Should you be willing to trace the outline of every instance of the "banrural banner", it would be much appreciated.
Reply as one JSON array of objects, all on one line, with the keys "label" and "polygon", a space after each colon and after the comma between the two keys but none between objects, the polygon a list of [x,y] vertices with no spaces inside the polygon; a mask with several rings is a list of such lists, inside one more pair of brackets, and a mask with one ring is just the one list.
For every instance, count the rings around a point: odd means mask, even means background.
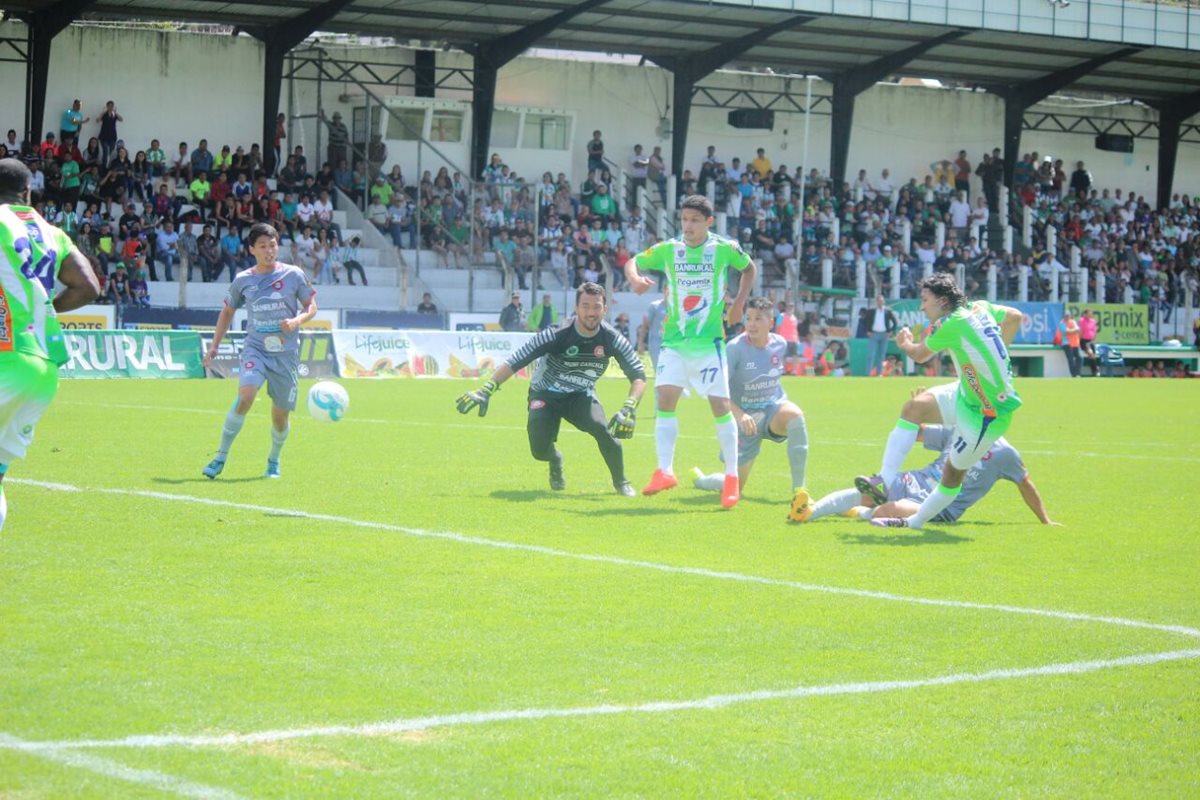
[{"label": "banrural banner", "polygon": [[199,333],[178,331],[126,331],[66,330],[64,335],[69,361],[59,369],[61,377],[80,378],[199,378],[204,376]]}]

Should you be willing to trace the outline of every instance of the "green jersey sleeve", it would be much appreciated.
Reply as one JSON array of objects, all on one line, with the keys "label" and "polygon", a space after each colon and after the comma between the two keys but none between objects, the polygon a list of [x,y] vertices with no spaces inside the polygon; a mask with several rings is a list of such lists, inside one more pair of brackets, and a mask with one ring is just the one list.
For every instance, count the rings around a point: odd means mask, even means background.
[{"label": "green jersey sleeve", "polygon": [[728,266],[739,271],[743,271],[750,262],[751,258],[742,248],[739,242],[728,239],[722,241],[718,246],[718,253],[719,257],[723,257]]},{"label": "green jersey sleeve", "polygon": [[957,340],[953,332],[956,320],[953,315],[948,315],[932,325],[929,333],[924,340],[925,346],[935,352],[946,349]]},{"label": "green jersey sleeve", "polygon": [[635,266],[641,271],[665,272],[673,254],[673,247],[670,241],[664,241],[651,246],[634,257]]}]

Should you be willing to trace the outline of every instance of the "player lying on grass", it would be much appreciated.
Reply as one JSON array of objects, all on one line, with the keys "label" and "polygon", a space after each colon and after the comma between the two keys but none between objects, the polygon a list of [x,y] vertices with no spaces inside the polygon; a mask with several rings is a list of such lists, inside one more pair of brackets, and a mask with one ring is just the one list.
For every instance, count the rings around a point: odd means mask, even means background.
[{"label": "player lying on grass", "polygon": [[[835,513],[868,521],[877,516],[902,519],[911,518],[938,486],[952,451],[954,432],[951,428],[933,425],[921,427],[918,436],[928,450],[940,451],[937,459],[920,469],[900,472],[882,496],[861,488],[861,479],[856,480],[856,488],[837,491],[824,496],[814,504],[809,522]],[[988,493],[998,480],[1007,480],[1016,484],[1024,501],[1043,524],[1058,525],[1049,518],[1041,497],[1018,453],[1002,436],[989,449],[966,473],[961,490],[952,503],[933,518],[931,522],[954,522]]]},{"label": "player lying on grass", "polygon": [[[11,462],[24,457],[33,438],[35,427],[57,393],[59,367],[69,361],[62,331],[55,314],[77,309],[96,299],[100,287],[88,261],[65,232],[47,222],[31,205],[32,172],[16,158],[0,159],[0,530],[8,512],[3,480]],[[63,284],[64,290],[56,294],[56,281]]]},{"label": "player lying on grass", "polygon": [[[923,342],[915,342],[908,328],[901,329],[896,338],[897,346],[917,363],[925,363],[941,351],[949,350],[959,376],[953,422],[946,421],[954,430],[953,444],[939,483],[910,518],[874,516],[872,523],[878,526],[919,528],[954,503],[967,470],[976,463],[1009,428],[1013,415],[1022,403],[1014,385],[1008,347],[1020,328],[1023,315],[1019,310],[982,301],[969,302],[951,275],[943,273],[930,276],[921,282],[921,309],[932,322]],[[889,437],[878,482],[872,487],[881,495],[894,478],[916,438],[920,424],[902,417]]]},{"label": "player lying on grass", "polygon": [[[729,342],[727,350],[731,412],[739,429],[737,470],[740,486],[744,489],[764,439],[778,443],[786,442],[794,493],[788,519],[797,522],[804,522],[811,508],[809,495],[804,487],[808,449],[808,437],[805,418],[800,408],[788,399],[781,384],[788,343],[780,336],[771,332],[774,310],[769,300],[761,297],[749,301],[745,318],[745,331]],[[704,474],[696,467],[696,488],[717,492],[723,490],[724,473]]]},{"label": "player lying on grass", "polygon": [[203,360],[205,368],[210,366],[238,308],[245,307],[247,311],[246,335],[241,353],[237,399],[227,415],[216,455],[201,473],[213,480],[223,471],[230,447],[240,431],[259,390],[266,383],[272,406],[271,450],[268,454],[265,477],[280,478],[280,454],[289,433],[289,415],[295,408],[298,394],[299,328],[317,313],[316,293],[301,267],[277,262],[279,236],[273,227],[264,223],[255,223],[247,236],[247,247],[256,260],[256,265],[237,274],[230,285],[225,303],[218,317],[211,345]]},{"label": "player lying on grass", "polygon": [[[529,391],[527,429],[531,453],[536,460],[548,462],[550,489],[557,491],[565,489],[562,454],[555,446],[562,419],[594,438],[609,469],[614,488],[623,496],[637,496],[625,475],[620,439],[632,438],[636,419],[636,408],[645,388],[645,370],[632,345],[604,319],[607,308],[603,287],[588,281],[577,289],[575,315],[554,328],[547,328],[516,351],[480,389],[463,394],[457,401],[457,410],[464,415],[477,408],[480,417],[486,414],[491,395],[517,371],[537,359]],[[630,384],[629,397],[609,422],[595,394],[595,385],[615,356]]]}]

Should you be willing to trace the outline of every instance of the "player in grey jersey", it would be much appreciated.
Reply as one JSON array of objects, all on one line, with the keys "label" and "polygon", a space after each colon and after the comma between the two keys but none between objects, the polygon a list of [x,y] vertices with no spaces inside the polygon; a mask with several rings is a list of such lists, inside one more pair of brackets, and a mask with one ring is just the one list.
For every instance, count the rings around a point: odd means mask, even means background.
[{"label": "player in grey jersey", "polygon": [[[899,519],[907,518],[915,514],[923,501],[938,486],[953,440],[953,428],[927,424],[920,429],[919,436],[926,448],[940,453],[934,461],[920,469],[901,472],[888,487],[885,502],[879,503],[872,495],[857,488],[837,491],[822,498],[815,504],[810,520],[838,513],[868,522],[875,516]],[[996,441],[980,460],[967,471],[961,492],[951,505],[932,519],[938,522],[954,522],[987,494],[998,481],[1006,480],[1016,484],[1024,502],[1044,525],[1059,525],[1049,518],[1040,495],[1021,459],[1019,452],[1002,437]]]},{"label": "player in grey jersey", "polygon": [[[774,310],[766,298],[755,298],[748,303],[745,320],[745,332],[732,339],[727,347],[731,411],[739,427],[738,468],[740,486],[745,486],[764,439],[779,443],[786,442],[792,477],[793,497],[788,517],[792,522],[804,522],[811,510],[810,497],[805,487],[808,440],[805,417],[799,407],[787,399],[781,383],[788,343],[780,336],[771,332]],[[695,487],[710,491],[721,491],[724,475],[720,473],[706,475],[696,467]]]},{"label": "player in grey jersey", "polygon": [[289,432],[289,413],[295,409],[298,394],[299,328],[317,313],[316,292],[300,267],[276,262],[279,242],[275,228],[259,222],[252,227],[246,241],[257,265],[238,274],[231,283],[225,304],[218,318],[211,345],[204,359],[204,367],[210,366],[238,308],[247,308],[247,331],[240,359],[238,399],[227,415],[216,457],[202,470],[205,477],[214,478],[223,470],[229,449],[240,431],[259,390],[265,381],[272,404],[272,445],[267,461],[266,478],[280,478],[279,456]]}]

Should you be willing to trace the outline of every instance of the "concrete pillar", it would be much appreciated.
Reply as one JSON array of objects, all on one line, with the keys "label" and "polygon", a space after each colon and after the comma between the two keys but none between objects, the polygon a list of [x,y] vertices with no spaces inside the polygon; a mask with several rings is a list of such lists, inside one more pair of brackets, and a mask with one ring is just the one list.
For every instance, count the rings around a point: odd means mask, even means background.
[{"label": "concrete pillar", "polygon": [[855,280],[857,297],[861,299],[865,299],[867,295],[867,270],[866,261],[861,257],[856,260]]},{"label": "concrete pillar", "polygon": [[901,231],[902,235],[901,242],[901,249],[904,254],[911,254],[912,250],[911,246],[912,242],[912,227],[911,222],[907,218],[901,221]]},{"label": "concrete pillar", "polygon": [[946,237],[946,224],[942,221],[936,222],[935,231],[935,235],[936,251],[940,254],[945,247]]},{"label": "concrete pillar", "polygon": [[891,288],[890,295],[891,299],[900,299],[900,293],[901,268],[899,259],[898,258],[891,266]]},{"label": "concrete pillar", "polygon": [[1022,242],[1026,248],[1032,247],[1032,236],[1033,232],[1032,217],[1032,209],[1028,206],[1022,206],[1021,231]]},{"label": "concrete pillar", "polygon": [[824,258],[821,265],[822,271],[822,288],[832,288],[833,282],[833,261],[829,258]]},{"label": "concrete pillar", "polygon": [[1018,301],[1023,302],[1028,302],[1028,288],[1029,274],[1030,268],[1026,265],[1019,265]]},{"label": "concrete pillar", "polygon": [[986,291],[989,302],[997,302],[997,267],[994,261],[989,263],[987,270],[986,285]]},{"label": "concrete pillar", "polygon": [[674,211],[677,206],[678,179],[673,173],[667,176],[667,195],[665,204],[668,209]]}]

